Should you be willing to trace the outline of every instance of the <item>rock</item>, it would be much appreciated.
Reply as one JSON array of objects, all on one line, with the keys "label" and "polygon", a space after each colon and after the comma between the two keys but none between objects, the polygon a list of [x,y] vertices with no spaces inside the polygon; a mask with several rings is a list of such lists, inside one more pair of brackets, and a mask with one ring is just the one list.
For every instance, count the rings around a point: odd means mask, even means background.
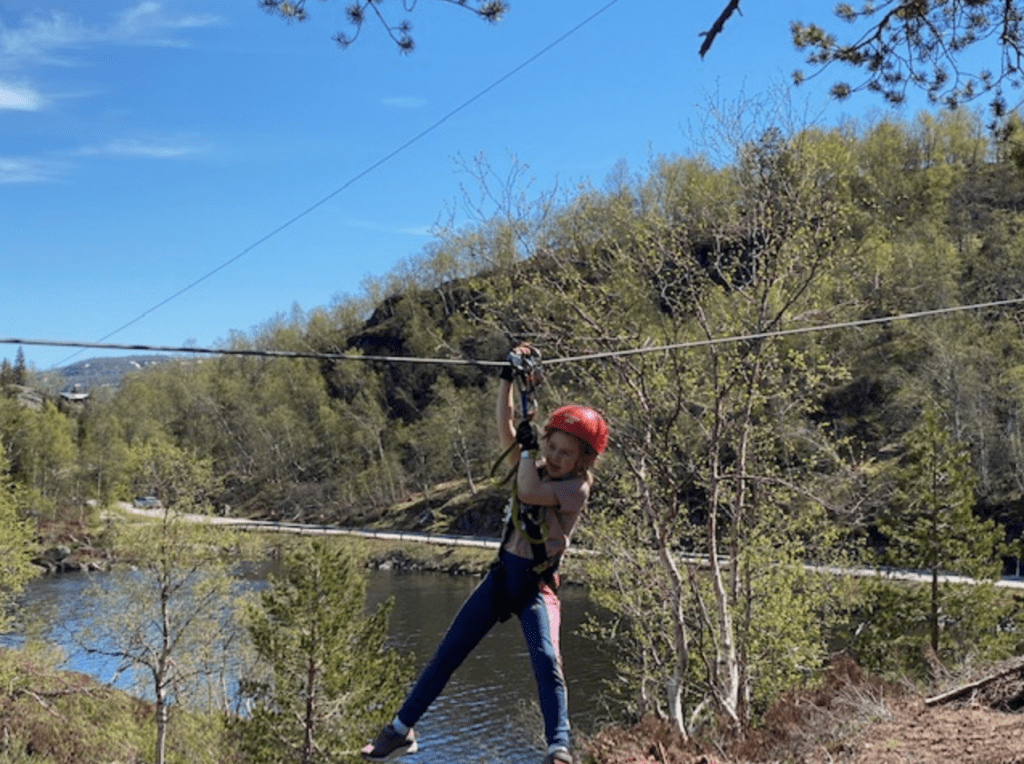
[{"label": "rock", "polygon": [[55,562],[60,562],[71,555],[72,551],[69,547],[62,545],[58,545],[47,550],[44,554],[46,558]]}]

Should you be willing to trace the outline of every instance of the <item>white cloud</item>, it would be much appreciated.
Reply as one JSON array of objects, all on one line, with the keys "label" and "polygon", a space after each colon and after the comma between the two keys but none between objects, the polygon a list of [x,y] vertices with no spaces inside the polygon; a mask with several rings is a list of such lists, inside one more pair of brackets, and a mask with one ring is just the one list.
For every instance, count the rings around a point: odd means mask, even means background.
[{"label": "white cloud", "polygon": [[[121,46],[186,46],[190,40],[190,31],[220,23],[214,14],[184,14],[156,0],[133,0],[97,3],[64,3],[51,0],[49,7],[15,18],[10,14],[0,13],[0,114],[18,111],[39,113],[56,101],[85,95],[80,88],[63,76],[44,87],[40,85],[43,67],[86,66],[106,53],[105,49]],[[45,182],[60,179],[66,175],[76,156],[172,159],[192,155],[204,150],[191,140],[176,138],[150,140],[121,139],[86,147],[78,151],[60,153],[63,158],[38,159],[0,156],[0,184]]]},{"label": "white cloud", "polygon": [[44,106],[44,100],[40,94],[31,88],[0,82],[0,110],[31,111],[38,111]]},{"label": "white cloud", "polygon": [[343,221],[343,225],[359,229],[423,237],[433,236],[434,226],[410,226],[394,225],[387,222],[375,221],[360,219],[348,219]]},{"label": "white cloud", "polygon": [[0,156],[0,185],[47,182],[57,179],[59,175],[59,167],[53,163],[42,160]]},{"label": "white cloud", "polygon": [[135,139],[116,139],[103,144],[84,147],[75,153],[82,156],[110,156],[152,158],[159,159],[179,158],[199,153],[201,149],[197,146],[180,143],[147,142]]},{"label": "white cloud", "polygon": [[172,17],[165,14],[161,3],[148,0],[119,14],[108,30],[109,41],[132,44],[155,45],[180,45],[184,44],[180,39],[166,36],[167,32],[211,26],[218,23],[219,18],[212,14]]},{"label": "white cloud", "polygon": [[116,36],[132,39],[144,37],[153,31],[164,30],[199,28],[216,24],[219,19],[213,14],[173,17],[165,16],[161,3],[148,0],[119,14],[115,23],[111,29]]},{"label": "white cloud", "polygon": [[27,20],[22,27],[13,29],[3,28],[0,32],[0,63],[9,69],[37,63],[62,63],[61,59],[54,55],[54,51],[81,46],[90,37],[90,33],[80,20],[76,20],[67,15],[54,12],[49,16],[36,16]]},{"label": "white cloud", "polygon": [[[58,11],[38,13],[25,17],[18,26],[6,26],[0,20],[0,71],[26,79],[25,73],[41,66],[69,66],[78,62],[75,56],[91,49],[117,45],[162,46],[182,46],[188,43],[180,31],[215,25],[220,20],[212,14],[194,15],[175,15],[165,10],[162,4],[153,0],[144,0],[101,22],[87,21],[80,16]],[[13,85],[8,76],[8,81],[0,81],[0,110],[39,111],[47,105],[49,99],[44,98],[37,87],[30,84]]]},{"label": "white cloud", "polygon": [[186,44],[182,38],[173,35],[174,31],[212,26],[220,20],[213,14],[175,16],[165,12],[162,3],[146,0],[100,23],[88,23],[81,17],[57,11],[27,17],[19,28],[0,27],[0,66],[8,70],[41,63],[54,64],[69,64],[67,55],[73,51],[109,45],[150,45],[161,46]]}]

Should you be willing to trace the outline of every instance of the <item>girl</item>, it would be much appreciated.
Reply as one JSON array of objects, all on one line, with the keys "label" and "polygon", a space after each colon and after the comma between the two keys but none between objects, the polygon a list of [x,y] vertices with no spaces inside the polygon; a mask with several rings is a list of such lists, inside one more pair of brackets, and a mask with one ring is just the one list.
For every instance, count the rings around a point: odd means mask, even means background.
[{"label": "girl", "polygon": [[[413,727],[441,691],[455,670],[496,623],[518,615],[537,683],[548,748],[544,764],[571,764],[567,699],[559,646],[560,612],[557,567],[583,511],[594,481],[590,469],[607,444],[608,430],[604,419],[593,409],[573,404],[557,409],[546,422],[540,446],[530,421],[514,426],[513,365],[502,370],[496,406],[499,447],[508,451],[509,466],[516,467],[516,492],[511,503],[510,517],[496,563],[463,605],[393,721],[361,752],[365,761],[388,761],[418,749]],[[518,346],[509,357],[533,354],[529,346]]]}]

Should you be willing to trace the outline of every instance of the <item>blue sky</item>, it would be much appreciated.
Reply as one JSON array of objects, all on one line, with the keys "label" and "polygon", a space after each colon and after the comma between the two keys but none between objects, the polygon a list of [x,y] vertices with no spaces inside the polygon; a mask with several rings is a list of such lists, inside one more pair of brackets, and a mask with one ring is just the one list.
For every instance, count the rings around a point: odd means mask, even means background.
[{"label": "blue sky", "polygon": [[[513,3],[507,16],[493,27],[446,3],[422,0],[410,17],[418,47],[410,56],[399,55],[380,29],[369,23],[354,46],[341,52],[330,36],[345,27],[343,0],[309,3],[310,21],[291,25],[260,11],[253,2],[4,0],[0,14],[0,338],[97,341],[228,261],[410,140],[609,4],[607,0]],[[620,0],[397,155],[279,233],[106,341],[129,344],[217,346],[234,331],[246,332],[296,305],[307,311],[360,292],[365,276],[380,276],[430,243],[430,228],[459,204],[460,186],[469,182],[459,162],[482,154],[501,172],[513,157],[530,168],[535,192],[588,180],[599,185],[620,159],[641,171],[651,155],[693,152],[709,99],[729,100],[785,85],[802,60],[788,40],[791,19],[826,21],[829,4],[809,0],[744,3],[704,61],[698,57],[699,33],[711,24],[726,0],[697,3]],[[828,75],[800,89],[796,96],[827,124],[881,105],[860,95],[842,106],[827,104]],[[76,350],[25,345],[25,357],[39,371],[67,360]],[[85,349],[73,359],[120,354]],[[18,346],[4,344],[0,356],[13,359]],[[400,2],[382,7],[400,13]]]}]

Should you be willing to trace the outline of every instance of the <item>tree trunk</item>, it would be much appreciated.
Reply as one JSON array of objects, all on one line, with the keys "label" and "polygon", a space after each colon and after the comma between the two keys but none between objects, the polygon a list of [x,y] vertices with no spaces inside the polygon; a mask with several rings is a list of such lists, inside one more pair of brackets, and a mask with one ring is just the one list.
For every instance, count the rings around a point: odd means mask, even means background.
[{"label": "tree trunk", "polygon": [[[712,441],[714,445],[710,467],[711,477],[711,487],[709,499],[709,511],[706,532],[706,540],[712,586],[714,592],[718,630],[715,670],[711,690],[719,707],[735,724],[739,725],[739,668],[731,610],[732,601],[724,580],[722,568],[719,563],[718,535],[719,529],[718,518],[722,489],[721,461],[717,450],[721,443],[721,414],[716,412]],[[731,564],[736,564],[734,553]]]},{"label": "tree trunk", "polygon": [[157,733],[155,748],[155,764],[164,764],[165,760],[166,739],[166,735],[168,723],[168,708],[166,700],[166,691],[162,686],[158,686],[155,712]]},{"label": "tree trunk", "polygon": [[302,764],[309,764],[313,761],[314,745],[315,709],[317,665],[313,657],[309,655],[307,667],[306,706],[304,724],[304,736],[302,756],[301,760]]},{"label": "tree trunk", "polygon": [[683,707],[684,689],[689,660],[689,640],[682,599],[684,582],[668,541],[664,525],[658,534],[658,554],[671,582],[671,590],[673,619],[674,645],[676,656],[676,663],[667,687],[668,715],[684,739],[689,739]]}]

